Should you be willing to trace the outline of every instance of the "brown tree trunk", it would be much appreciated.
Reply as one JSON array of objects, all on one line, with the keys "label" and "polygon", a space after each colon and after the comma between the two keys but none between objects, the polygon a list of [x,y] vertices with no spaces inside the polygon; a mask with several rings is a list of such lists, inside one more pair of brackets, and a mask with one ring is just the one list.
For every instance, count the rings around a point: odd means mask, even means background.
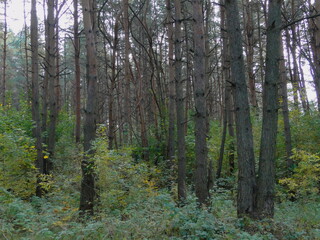
[{"label": "brown tree trunk", "polygon": [[56,55],[55,30],[54,6],[54,0],[47,0],[47,14],[48,34],[47,38],[48,44],[48,48],[45,50],[48,51],[48,58],[47,67],[46,71],[48,72],[48,84],[49,106],[49,116],[50,124],[49,122],[48,141],[48,151],[51,157],[48,159],[46,169],[47,173],[51,172],[53,168],[52,157],[54,156],[56,137],[57,108],[56,94],[56,90],[55,86],[56,82],[56,74],[55,59]]},{"label": "brown tree trunk", "polygon": [[279,66],[280,66],[280,74],[281,84],[280,88],[281,96],[281,100],[282,106],[281,104],[283,118],[284,122],[285,145],[286,149],[287,165],[289,171],[292,170],[293,165],[293,161],[291,157],[292,155],[292,150],[291,131],[289,115],[288,99],[287,88],[287,78],[285,62],[284,55],[283,43],[284,42],[280,41],[280,54],[281,54]]},{"label": "brown tree trunk", "polygon": [[[309,23],[311,31],[311,46],[314,65],[315,71],[314,82],[317,99],[318,112],[319,110],[320,112],[320,18],[318,17],[309,21]],[[313,14],[319,14],[320,12],[320,2],[315,0]]]},{"label": "brown tree trunk", "polygon": [[254,63],[254,25],[252,3],[247,0],[246,0],[245,5],[244,13],[245,25],[246,54],[247,68],[249,81],[248,81],[250,97],[250,102],[254,110],[257,106],[256,91],[255,84]]},{"label": "brown tree trunk", "polygon": [[202,0],[193,0],[193,18],[194,22],[193,26],[194,34],[194,86],[195,116],[195,154],[196,162],[195,181],[195,185],[196,195],[200,204],[204,204],[207,203],[209,196],[209,192],[207,186],[208,173],[207,158],[207,144],[206,139],[207,135],[206,110],[206,102],[205,89],[206,83],[205,60],[205,47],[204,24],[204,19],[202,9]]},{"label": "brown tree trunk", "polygon": [[167,24],[168,46],[168,59],[169,67],[168,65],[169,78],[168,83],[169,81],[169,110],[168,108],[169,115],[168,132],[167,155],[167,159],[170,160],[168,164],[171,169],[172,160],[174,159],[175,155],[175,143],[174,139],[175,135],[175,93],[174,70],[174,62],[173,58],[174,54],[174,48],[173,50],[174,45],[173,26],[173,20],[171,6],[171,2],[170,0],[166,0],[167,18]]},{"label": "brown tree trunk", "polygon": [[128,12],[129,8],[129,1],[127,0],[123,0],[123,22],[125,38],[125,73],[124,86],[125,84],[124,93],[124,131],[126,131],[126,134],[124,134],[124,144],[128,144],[129,142],[129,127],[131,124],[129,113],[131,111],[130,108],[130,84],[131,80],[130,69],[129,52],[130,52],[129,30],[129,16]]},{"label": "brown tree trunk", "polygon": [[[31,45],[32,77],[32,119],[36,125],[33,129],[33,135],[36,140],[36,146],[37,154],[36,165],[39,174],[44,174],[44,166],[42,149],[41,128],[40,114],[39,99],[39,71],[38,48],[38,24],[36,4],[36,0],[32,0],[31,7]],[[42,195],[42,190],[40,184],[37,184],[36,191],[36,195],[41,198]],[[38,176],[38,183],[40,183],[40,179]]]},{"label": "brown tree trunk", "polygon": [[3,36],[3,46],[2,71],[2,87],[1,91],[2,103],[3,107],[6,103],[6,85],[7,85],[6,81],[7,59],[7,37],[8,33],[7,22],[7,0],[4,0],[4,11]]},{"label": "brown tree trunk", "polygon": [[91,14],[93,10],[92,0],[82,0],[82,5],[84,28],[86,38],[87,70],[87,100],[85,113],[84,132],[84,149],[85,155],[81,163],[82,175],[80,198],[80,208],[81,214],[86,214],[93,215],[94,211],[94,202],[96,197],[95,186],[94,162],[92,159],[94,152],[92,148],[92,144],[95,139],[96,135],[96,118],[95,114],[96,108],[96,98],[97,70],[96,51],[96,47],[95,34],[93,30],[93,19],[91,18]]},{"label": "brown tree trunk", "polygon": [[78,0],[73,0],[74,6],[74,47],[75,79],[75,109],[76,119],[75,136],[75,140],[78,144],[80,142],[81,132],[81,98],[80,73],[80,44],[79,33],[78,12]]},{"label": "brown tree trunk", "polygon": [[234,93],[237,140],[238,162],[239,173],[238,174],[238,187],[237,208],[238,216],[251,215],[254,209],[254,197],[256,185],[255,170],[255,160],[254,156],[252,128],[250,117],[250,109],[248,99],[248,95],[246,83],[244,63],[242,47],[242,38],[240,25],[239,12],[237,2],[232,0],[226,0],[225,3],[227,19],[227,27],[230,41],[231,65],[231,71],[233,84],[235,88]]},{"label": "brown tree trunk", "polygon": [[274,213],[275,181],[275,167],[276,147],[276,143],[278,115],[278,86],[280,78],[279,65],[280,56],[281,24],[281,10],[282,0],[269,0],[268,14],[267,31],[266,67],[266,76],[263,89],[263,117],[261,139],[260,154],[259,165],[258,190],[256,206],[256,213],[258,218],[273,217]]},{"label": "brown tree trunk", "polygon": [[174,0],[175,14],[175,72],[176,94],[176,103],[177,125],[177,147],[178,169],[178,198],[181,202],[186,199],[186,186],[185,182],[186,174],[186,167],[185,144],[185,118],[184,114],[185,102],[185,97],[183,92],[184,86],[182,76],[182,63],[181,44],[182,40],[181,33],[181,0]]}]

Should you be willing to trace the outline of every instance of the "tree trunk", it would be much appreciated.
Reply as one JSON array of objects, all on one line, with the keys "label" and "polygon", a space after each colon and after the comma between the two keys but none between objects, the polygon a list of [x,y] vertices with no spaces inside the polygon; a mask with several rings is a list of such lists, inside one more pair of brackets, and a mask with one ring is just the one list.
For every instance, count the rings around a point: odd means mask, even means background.
[{"label": "tree trunk", "polygon": [[8,33],[7,22],[7,0],[4,0],[4,18],[3,29],[3,49],[2,74],[2,87],[1,91],[2,95],[2,105],[4,106],[6,103],[6,85],[7,85],[6,81],[7,59],[7,37]]},{"label": "tree trunk", "polygon": [[80,208],[81,214],[86,214],[93,215],[94,211],[94,203],[96,195],[95,189],[94,166],[94,162],[92,159],[94,152],[92,148],[92,144],[95,139],[96,135],[96,118],[95,114],[96,108],[96,98],[97,70],[95,34],[93,30],[93,20],[91,17],[91,13],[93,10],[92,1],[88,0],[82,0],[82,5],[84,29],[86,38],[87,62],[87,100],[85,113],[84,132],[84,149],[85,155],[81,163],[82,175],[80,198]]},{"label": "tree trunk", "polygon": [[176,103],[177,125],[177,146],[178,168],[178,198],[181,202],[186,199],[186,186],[185,182],[186,174],[186,167],[185,144],[185,118],[184,114],[185,102],[185,97],[183,92],[184,86],[182,76],[182,63],[181,44],[182,40],[181,35],[181,0],[174,0],[175,12],[175,72],[176,94]]},{"label": "tree trunk", "polygon": [[207,144],[206,139],[207,135],[206,112],[206,102],[205,89],[206,83],[205,60],[205,47],[204,24],[204,19],[202,9],[202,0],[193,0],[193,18],[194,22],[193,26],[194,34],[194,90],[195,112],[195,156],[196,160],[195,183],[195,187],[196,195],[200,204],[206,204],[208,200],[209,194],[207,186],[208,169],[207,160]]},{"label": "tree trunk", "polygon": [[48,83],[49,105],[49,120],[50,118],[48,137],[48,151],[50,155],[50,159],[48,159],[46,169],[47,173],[51,172],[53,168],[52,157],[54,156],[56,137],[56,131],[57,111],[56,88],[55,89],[56,80],[56,76],[55,59],[56,55],[55,30],[54,6],[54,0],[47,0],[47,13],[48,35],[46,40],[48,41],[48,48],[45,50],[48,51],[48,58],[47,67],[46,71],[48,72]]},{"label": "tree trunk", "polygon": [[[37,154],[36,165],[39,174],[44,174],[44,166],[42,149],[41,128],[40,114],[39,101],[39,71],[38,48],[38,24],[36,4],[36,0],[32,0],[31,7],[31,50],[32,56],[31,54],[32,66],[32,119],[36,125],[33,129],[33,135],[36,140],[36,146]],[[36,190],[36,194],[38,197],[42,197],[42,190],[40,184],[37,184]],[[38,183],[40,183],[40,179],[38,175]]]},{"label": "tree trunk", "polygon": [[[308,21],[312,32],[311,33],[311,46],[314,65],[315,71],[314,82],[317,99],[318,112],[319,110],[320,112],[320,18],[318,17]],[[315,0],[313,14],[319,14],[320,12],[320,2]]]},{"label": "tree trunk", "polygon": [[233,84],[235,88],[234,92],[237,141],[238,161],[239,174],[238,172],[238,187],[237,208],[238,216],[251,215],[254,209],[254,197],[256,185],[255,170],[255,161],[253,147],[253,142],[252,127],[250,117],[250,111],[246,81],[242,45],[242,39],[239,16],[239,12],[237,2],[233,0],[226,0],[225,3],[227,18],[227,26],[230,44],[231,62],[231,71]]},{"label": "tree trunk", "polygon": [[281,8],[282,0],[269,0],[267,31],[266,67],[266,76],[263,89],[263,116],[260,153],[259,167],[258,188],[256,207],[257,218],[273,217],[274,213],[275,181],[275,167],[276,147],[276,143],[278,115],[278,87],[280,76],[279,69],[280,51],[281,29]]},{"label": "tree trunk", "polygon": [[81,132],[81,89],[80,82],[81,78],[80,73],[81,75],[80,68],[80,44],[79,33],[78,12],[78,0],[73,0],[74,6],[74,51],[75,71],[75,109],[76,119],[75,136],[75,140],[78,144],[80,142]]},{"label": "tree trunk", "polygon": [[283,43],[284,42],[280,41],[280,55],[281,53],[279,66],[280,68],[280,74],[281,84],[280,88],[281,96],[281,100],[282,106],[281,104],[283,118],[284,122],[284,128],[285,142],[287,163],[287,167],[289,171],[292,170],[293,165],[293,161],[291,157],[292,155],[292,150],[291,131],[289,115],[288,99],[287,88],[287,77],[285,63],[284,54]]},{"label": "tree trunk", "polygon": [[175,91],[174,72],[174,63],[173,59],[174,51],[173,47],[174,47],[173,25],[172,21],[173,21],[171,6],[171,2],[170,0],[166,0],[167,18],[167,24],[168,46],[168,57],[169,67],[168,65],[169,78],[168,83],[169,81],[169,110],[168,108],[169,115],[168,132],[167,155],[167,160],[169,160],[168,167],[172,168],[172,160],[174,159],[175,155],[175,145],[174,141],[175,133]]}]

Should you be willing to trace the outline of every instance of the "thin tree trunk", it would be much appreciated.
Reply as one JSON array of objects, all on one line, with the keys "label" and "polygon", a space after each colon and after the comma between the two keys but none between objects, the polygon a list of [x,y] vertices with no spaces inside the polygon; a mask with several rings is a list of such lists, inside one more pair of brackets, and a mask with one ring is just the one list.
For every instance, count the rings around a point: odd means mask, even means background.
[{"label": "thin tree trunk", "polygon": [[281,88],[280,86],[282,105],[281,105],[284,122],[284,123],[285,145],[286,149],[287,166],[288,170],[292,170],[293,165],[293,161],[291,157],[292,155],[292,150],[291,131],[289,115],[288,99],[287,90],[287,77],[285,63],[284,54],[283,43],[284,42],[280,41],[280,55],[281,53],[280,61],[280,65],[279,63],[280,68]]},{"label": "thin tree trunk", "polygon": [[40,175],[44,173],[44,166],[42,149],[41,128],[40,114],[39,99],[39,71],[38,48],[38,24],[36,4],[36,0],[32,0],[31,7],[31,43],[32,77],[32,119],[36,126],[32,129],[34,138],[36,139],[36,147],[37,153],[36,166],[38,170],[38,177],[36,191],[36,195],[41,198],[42,194],[42,190],[40,184]]},{"label": "thin tree trunk", "polygon": [[48,151],[50,155],[50,159],[48,159],[46,169],[49,174],[52,171],[53,167],[52,159],[54,155],[56,138],[56,133],[57,111],[57,103],[55,91],[56,91],[55,85],[56,83],[56,74],[55,59],[56,55],[55,30],[54,5],[54,0],[47,0],[47,14],[48,34],[47,38],[48,44],[48,48],[45,50],[48,51],[48,60],[47,64],[48,80],[49,107],[49,120],[50,118],[48,137]]},{"label": "thin tree trunk", "polygon": [[281,24],[281,8],[282,0],[269,0],[267,31],[266,67],[266,76],[263,89],[263,116],[260,153],[259,166],[258,189],[256,208],[256,213],[258,218],[273,217],[274,213],[275,181],[275,167],[276,147],[276,143],[278,115],[278,86],[280,78],[279,65],[280,56]]},{"label": "thin tree trunk", "polygon": [[248,95],[246,83],[244,63],[242,47],[242,38],[240,25],[239,12],[237,2],[232,0],[226,0],[225,3],[227,18],[227,26],[230,42],[231,64],[231,71],[233,83],[235,88],[234,92],[237,138],[238,164],[239,171],[238,176],[238,187],[237,208],[238,216],[251,215],[254,209],[254,198],[256,185],[255,170],[255,161],[253,147],[253,142],[252,127],[250,117],[250,109],[248,99]]},{"label": "thin tree trunk", "polygon": [[[310,28],[312,32],[311,35],[311,46],[314,65],[315,71],[314,81],[315,89],[317,97],[317,101],[318,111],[320,111],[320,18],[318,17],[309,21]],[[315,1],[313,10],[313,14],[319,14],[320,12],[320,1]]]},{"label": "thin tree trunk", "polygon": [[185,102],[185,97],[183,91],[184,86],[182,76],[182,63],[181,44],[182,40],[181,35],[181,0],[174,0],[175,12],[175,72],[176,94],[176,103],[177,125],[177,147],[178,169],[178,198],[180,202],[186,199],[186,186],[185,182],[186,174],[186,167],[185,144],[185,118],[184,114]]},{"label": "thin tree trunk", "polygon": [[84,132],[84,149],[85,155],[81,163],[82,175],[80,198],[80,210],[81,214],[85,214],[94,215],[94,202],[96,197],[95,184],[95,168],[93,158],[94,151],[92,148],[92,144],[96,136],[96,98],[97,70],[96,49],[95,32],[93,31],[94,19],[91,18],[91,14],[93,10],[92,0],[82,0],[82,5],[84,28],[86,39],[87,61],[87,100],[85,113]]},{"label": "thin tree trunk", "polygon": [[78,0],[73,0],[74,6],[74,51],[75,71],[75,109],[76,119],[75,136],[75,140],[78,144],[80,142],[81,132],[81,98],[80,73],[80,44],[79,33],[78,12]]},{"label": "thin tree trunk", "polygon": [[6,103],[6,85],[7,85],[6,81],[7,59],[7,37],[8,33],[7,22],[7,0],[4,0],[4,23],[3,29],[3,50],[2,69],[2,92],[2,105],[4,106]]},{"label": "thin tree trunk", "polygon": [[172,168],[172,160],[174,159],[175,155],[175,145],[174,141],[175,133],[175,91],[174,72],[174,62],[173,58],[174,52],[173,46],[174,48],[173,23],[172,10],[171,6],[171,2],[170,0],[166,0],[167,18],[167,24],[168,46],[168,57],[169,67],[168,65],[169,71],[169,81],[168,79],[169,85],[169,124],[168,122],[169,127],[168,132],[167,155],[167,159],[169,160],[168,167]]},{"label": "thin tree trunk", "polygon": [[196,195],[200,204],[207,204],[209,196],[209,192],[207,186],[208,167],[207,162],[207,146],[206,139],[207,135],[206,110],[206,103],[205,88],[206,84],[205,61],[205,47],[204,24],[204,19],[202,9],[202,0],[193,0],[193,16],[194,22],[193,26],[194,34],[194,86],[195,116],[195,156],[196,160],[195,181],[195,187]]}]

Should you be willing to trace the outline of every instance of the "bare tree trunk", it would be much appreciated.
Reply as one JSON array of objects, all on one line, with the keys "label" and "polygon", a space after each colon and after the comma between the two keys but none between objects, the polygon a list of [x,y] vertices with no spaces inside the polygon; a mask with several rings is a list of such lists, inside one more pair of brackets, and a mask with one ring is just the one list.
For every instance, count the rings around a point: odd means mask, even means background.
[{"label": "bare tree trunk", "polygon": [[[39,99],[39,71],[38,48],[38,24],[36,4],[36,0],[32,0],[31,7],[31,51],[32,57],[31,55],[32,65],[32,119],[35,123],[35,127],[33,129],[33,135],[36,140],[36,147],[37,153],[36,166],[38,170],[39,175],[44,173],[44,166],[42,149],[41,128],[40,114]],[[38,175],[38,183],[36,189],[36,195],[40,198],[42,195],[42,190],[40,184],[40,179]]]},{"label": "bare tree trunk", "polygon": [[[233,128],[234,120],[233,102],[232,100],[233,96],[232,91],[232,86],[230,72],[230,53],[228,37],[226,25],[226,15],[224,6],[220,6],[221,15],[220,13],[221,21],[221,33],[223,46],[222,53],[222,75],[224,79],[225,85],[225,97],[224,102],[225,106],[225,119],[227,122],[228,133],[231,139],[228,148],[229,168],[229,172],[230,176],[234,171],[235,165],[234,159],[235,155],[234,142],[234,126]],[[219,0],[222,5],[224,4],[224,0]]]},{"label": "bare tree trunk", "polygon": [[275,181],[275,167],[276,147],[276,143],[278,115],[278,86],[280,78],[279,68],[281,31],[281,10],[282,0],[269,0],[267,31],[266,69],[266,76],[263,91],[263,117],[261,139],[258,184],[258,190],[256,206],[257,218],[273,217],[274,213]]},{"label": "bare tree trunk", "polygon": [[254,109],[257,107],[256,91],[255,86],[254,62],[254,28],[252,4],[249,0],[246,0],[245,4],[244,15],[245,22],[246,44],[246,53],[247,67],[249,82],[250,102]]},{"label": "bare tree trunk", "polygon": [[168,46],[168,59],[169,67],[168,65],[169,71],[169,81],[168,79],[169,85],[169,124],[168,122],[169,127],[168,132],[167,155],[167,159],[170,160],[168,164],[169,164],[171,168],[172,160],[173,160],[175,156],[175,145],[174,141],[175,133],[175,91],[174,72],[174,62],[173,58],[174,54],[174,48],[173,50],[174,45],[173,26],[173,19],[172,14],[171,1],[170,0],[166,0],[167,18],[167,24]]},{"label": "bare tree trunk", "polygon": [[62,101],[60,81],[60,59],[59,40],[59,15],[58,17],[59,11],[59,0],[54,0],[56,1],[55,4],[56,13],[55,20],[55,61],[56,61],[55,65],[56,69],[55,80],[55,91],[57,115],[59,111],[60,112],[62,105]]},{"label": "bare tree trunk", "polygon": [[204,19],[202,9],[202,0],[193,0],[193,18],[194,22],[193,26],[194,32],[194,86],[195,116],[195,154],[196,162],[195,181],[195,185],[196,195],[200,204],[207,204],[209,196],[209,192],[207,186],[208,167],[207,164],[207,145],[206,141],[207,133],[206,114],[206,103],[205,88],[206,84],[205,61],[205,47],[204,24]]},{"label": "bare tree trunk", "polygon": [[124,127],[124,131],[126,131],[126,133],[124,136],[124,144],[128,144],[129,142],[129,127],[131,124],[129,113],[130,111],[130,81],[131,83],[130,67],[129,54],[130,50],[129,31],[129,16],[128,12],[129,6],[129,1],[127,0],[123,0],[123,22],[125,38],[125,73],[124,86],[125,84],[124,93]]},{"label": "bare tree trunk", "polygon": [[75,71],[75,107],[76,120],[75,135],[75,140],[78,144],[80,142],[81,132],[81,92],[80,79],[81,81],[80,74],[80,44],[79,33],[78,12],[78,0],[73,0],[74,6],[74,51]]},{"label": "bare tree trunk", "polygon": [[[310,28],[312,32],[311,35],[312,36],[311,41],[312,52],[314,64],[315,71],[314,82],[317,99],[318,111],[320,111],[320,18],[318,17],[309,21]],[[315,14],[319,14],[320,12],[320,2],[315,0],[313,13]]]},{"label": "bare tree trunk", "polygon": [[7,37],[8,33],[7,22],[7,0],[4,0],[4,19],[3,42],[3,50],[2,69],[2,87],[1,91],[2,95],[2,105],[4,106],[6,103],[6,84],[7,86],[6,79],[7,61]]},{"label": "bare tree trunk", "polygon": [[92,159],[94,152],[92,148],[92,144],[95,139],[96,135],[96,97],[97,72],[96,49],[95,32],[93,31],[94,19],[92,19],[91,14],[93,10],[92,0],[82,0],[82,5],[84,28],[86,38],[87,60],[87,99],[85,115],[84,130],[84,148],[85,156],[84,156],[81,164],[82,172],[82,176],[80,198],[80,208],[81,214],[85,214],[94,215],[94,202],[96,197],[95,184],[94,162]]},{"label": "bare tree trunk", "polygon": [[176,94],[176,103],[177,125],[177,146],[178,154],[177,152],[178,162],[178,198],[181,202],[186,199],[186,186],[185,182],[186,174],[186,167],[185,144],[185,118],[184,114],[185,102],[185,97],[183,93],[183,89],[182,68],[182,63],[181,44],[182,40],[181,35],[181,0],[174,0],[175,12],[175,72]]},{"label": "bare tree trunk", "polygon": [[253,142],[252,127],[250,117],[250,109],[248,99],[248,95],[246,83],[242,45],[242,39],[239,16],[239,12],[237,2],[232,0],[226,0],[225,3],[227,18],[227,26],[230,42],[231,64],[231,71],[233,83],[235,88],[234,91],[235,108],[237,140],[238,162],[239,173],[238,174],[238,187],[237,208],[238,216],[251,215],[254,210],[254,200],[256,184],[255,171],[255,161],[253,147]]},{"label": "bare tree trunk", "polygon": [[283,43],[284,42],[280,41],[280,54],[281,54],[279,66],[280,66],[280,73],[281,85],[280,89],[281,93],[282,106],[281,104],[283,118],[284,120],[284,128],[285,140],[287,163],[288,170],[291,170],[293,166],[293,161],[291,157],[292,155],[292,150],[291,131],[289,115],[288,99],[287,92],[287,77],[285,63],[284,54]]},{"label": "bare tree trunk", "polygon": [[48,58],[47,67],[46,71],[48,72],[48,83],[49,105],[49,120],[50,118],[48,137],[48,151],[50,155],[50,159],[48,159],[46,169],[49,174],[53,170],[52,157],[54,156],[56,136],[57,108],[56,96],[55,92],[56,90],[55,86],[56,82],[56,76],[55,59],[56,55],[55,30],[54,6],[54,0],[47,0],[47,13],[48,35],[46,40],[48,41],[48,48],[45,50],[48,51]]}]

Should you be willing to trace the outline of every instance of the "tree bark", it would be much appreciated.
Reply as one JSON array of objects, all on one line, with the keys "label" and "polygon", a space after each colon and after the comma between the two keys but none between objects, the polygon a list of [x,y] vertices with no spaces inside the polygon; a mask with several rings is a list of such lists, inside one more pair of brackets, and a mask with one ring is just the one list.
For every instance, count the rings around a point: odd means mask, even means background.
[{"label": "tree bark", "polygon": [[[318,111],[320,111],[320,18],[318,17],[309,21],[310,28],[312,32],[311,35],[311,45],[312,53],[314,64],[315,71],[314,82],[317,99],[317,103]],[[319,1],[315,1],[313,10],[313,14],[319,14],[320,12],[320,3]]]},{"label": "tree bark", "polygon": [[237,140],[238,162],[239,173],[238,174],[238,185],[237,208],[237,212],[239,217],[252,214],[254,210],[254,198],[256,185],[255,170],[255,160],[254,156],[252,128],[250,117],[250,111],[246,81],[242,45],[242,38],[240,25],[239,12],[237,2],[233,0],[226,0],[225,3],[227,18],[227,27],[229,36],[230,46],[231,68],[232,80],[234,87],[234,92]]},{"label": "tree bark", "polygon": [[48,52],[48,58],[47,67],[46,71],[48,72],[48,82],[49,112],[49,116],[50,124],[49,122],[48,141],[48,150],[50,157],[47,162],[46,171],[48,173],[52,172],[53,166],[52,159],[54,155],[56,138],[56,133],[57,111],[56,88],[55,89],[56,79],[56,71],[55,63],[56,52],[55,33],[55,29],[54,6],[54,0],[47,0],[47,14],[48,34],[47,39],[48,43],[46,51]]},{"label": "tree bark", "polygon": [[92,159],[94,152],[92,148],[92,144],[95,139],[96,135],[96,118],[95,114],[96,108],[96,96],[97,72],[96,49],[95,33],[93,30],[93,19],[91,18],[91,14],[93,10],[92,0],[82,0],[82,5],[84,28],[86,38],[87,70],[87,100],[85,113],[84,132],[84,149],[85,155],[81,163],[82,175],[80,198],[80,210],[81,214],[85,214],[94,215],[94,203],[96,195],[95,189],[94,166],[94,162]]},{"label": "tree bark", "polygon": [[204,20],[202,8],[202,0],[193,0],[193,23],[194,39],[194,90],[195,112],[195,156],[196,160],[195,181],[195,187],[196,195],[200,204],[207,204],[209,196],[209,192],[207,186],[208,173],[207,156],[207,144],[206,139],[207,135],[206,110],[206,102],[205,89],[206,83],[205,60],[205,47],[204,24]]},{"label": "tree bark", "polygon": [[1,91],[2,95],[2,105],[4,106],[6,103],[6,88],[7,82],[6,84],[7,62],[7,37],[8,33],[7,22],[7,0],[4,0],[4,14],[3,39],[3,46],[2,71],[2,87]]},{"label": "tree bark", "polygon": [[73,0],[74,6],[74,51],[75,71],[75,109],[76,119],[75,136],[75,140],[78,144],[80,142],[81,132],[81,89],[80,82],[81,78],[80,73],[81,75],[80,68],[80,44],[79,33],[78,12],[78,0]]},{"label": "tree bark", "polygon": [[171,169],[172,160],[174,159],[175,155],[175,145],[174,141],[175,133],[175,93],[174,70],[174,59],[173,61],[174,53],[174,47],[173,24],[173,20],[171,6],[171,1],[170,0],[166,0],[167,18],[167,24],[168,46],[168,59],[169,67],[168,65],[169,78],[168,83],[169,81],[169,110],[168,108],[169,115],[168,132],[167,155],[167,159],[168,159],[170,163],[168,163],[168,164]]},{"label": "tree bark", "polygon": [[287,86],[287,77],[285,63],[284,54],[283,43],[284,42],[280,41],[280,62],[279,64],[280,70],[281,88],[280,86],[281,98],[281,105],[284,124],[285,145],[286,149],[287,167],[289,171],[292,170],[293,165],[293,161],[291,157],[292,155],[292,150],[291,131],[289,113],[288,101]]},{"label": "tree bark", "polygon": [[[44,166],[42,149],[41,128],[40,114],[39,99],[39,70],[38,47],[38,24],[36,4],[36,0],[32,0],[31,7],[31,45],[32,77],[32,119],[36,126],[32,129],[34,138],[36,139],[36,146],[37,154],[36,165],[39,174],[44,174]],[[40,179],[38,175],[38,183],[36,189],[36,195],[40,198],[42,195],[42,190],[40,184]]]},{"label": "tree bark", "polygon": [[273,217],[274,213],[275,181],[275,167],[276,147],[276,143],[278,115],[278,87],[280,76],[279,68],[280,52],[281,28],[281,8],[282,0],[269,0],[267,28],[267,38],[266,61],[266,76],[263,89],[263,116],[260,153],[259,166],[258,189],[256,208],[257,217],[260,218],[269,217]]},{"label": "tree bark", "polygon": [[185,97],[183,92],[184,86],[182,76],[182,63],[181,44],[182,40],[181,33],[181,20],[182,22],[181,13],[181,0],[174,0],[175,12],[175,72],[176,94],[176,103],[177,125],[177,147],[178,169],[178,198],[180,202],[186,199],[186,186],[185,182],[186,174],[186,167],[185,144],[185,118],[184,114],[185,102]]}]

